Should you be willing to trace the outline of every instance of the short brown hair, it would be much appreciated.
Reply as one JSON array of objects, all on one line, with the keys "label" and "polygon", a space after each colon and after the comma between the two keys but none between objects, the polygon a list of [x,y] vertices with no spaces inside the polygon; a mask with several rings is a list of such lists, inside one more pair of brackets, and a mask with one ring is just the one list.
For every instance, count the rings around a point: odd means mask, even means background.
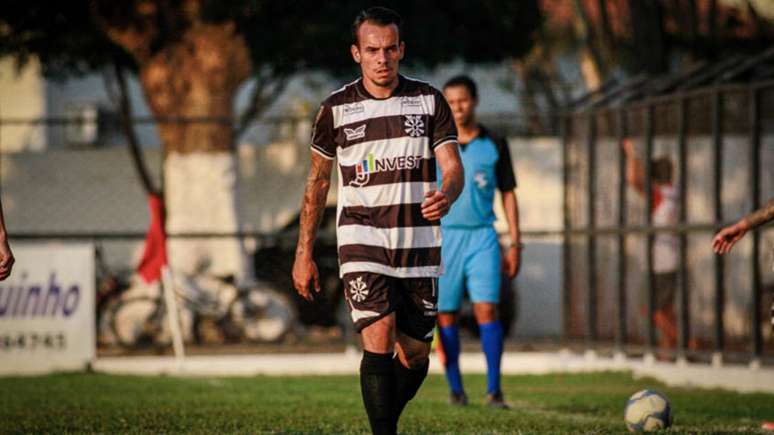
[{"label": "short brown hair", "polygon": [[386,26],[394,24],[398,27],[398,33],[400,39],[400,32],[402,21],[402,19],[398,13],[388,8],[376,6],[361,11],[356,17],[352,26],[352,36],[353,44],[359,47],[358,32],[360,27],[364,22],[369,21],[382,26]]}]

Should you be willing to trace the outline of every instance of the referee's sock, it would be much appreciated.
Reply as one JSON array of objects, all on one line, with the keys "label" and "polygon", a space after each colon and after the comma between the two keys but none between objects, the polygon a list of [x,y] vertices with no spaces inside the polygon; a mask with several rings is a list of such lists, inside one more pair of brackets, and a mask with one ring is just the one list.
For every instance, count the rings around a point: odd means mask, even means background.
[{"label": "referee's sock", "polygon": [[482,346],[487,362],[487,393],[494,395],[501,392],[500,381],[500,367],[503,350],[503,331],[500,321],[496,321],[479,325]]},{"label": "referee's sock", "polygon": [[396,418],[394,418],[394,408],[396,388],[396,379],[392,359],[392,353],[387,354],[373,353],[365,350],[361,361],[360,374],[361,389],[363,401],[373,434],[395,435],[396,431]]},{"label": "referee's sock", "polygon": [[404,366],[400,361],[398,355],[395,355],[393,362],[396,383],[395,406],[395,424],[397,429],[397,423],[403,410],[408,402],[413,399],[427,375],[429,367],[429,358],[426,358],[422,365],[416,368],[409,368]]},{"label": "referee's sock", "polygon": [[459,365],[460,343],[458,325],[453,325],[439,328],[440,337],[446,358],[445,373],[451,392],[458,395],[463,393],[464,390]]}]

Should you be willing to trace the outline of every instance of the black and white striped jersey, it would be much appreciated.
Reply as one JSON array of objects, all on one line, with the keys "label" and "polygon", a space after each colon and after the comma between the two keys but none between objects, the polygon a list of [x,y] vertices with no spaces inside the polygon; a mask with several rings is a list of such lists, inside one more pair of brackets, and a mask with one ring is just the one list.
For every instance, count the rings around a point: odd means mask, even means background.
[{"label": "black and white striped jersey", "polygon": [[442,93],[427,83],[399,76],[399,83],[392,96],[384,99],[374,98],[367,92],[360,79],[332,93],[322,104],[315,120],[312,137],[312,150],[325,157],[338,160],[339,189],[337,213],[337,233],[340,273],[370,272],[397,277],[435,277],[441,273],[441,235],[439,222],[431,222],[422,217],[420,206],[427,191],[437,190],[435,149],[456,141],[456,129],[450,109]]}]

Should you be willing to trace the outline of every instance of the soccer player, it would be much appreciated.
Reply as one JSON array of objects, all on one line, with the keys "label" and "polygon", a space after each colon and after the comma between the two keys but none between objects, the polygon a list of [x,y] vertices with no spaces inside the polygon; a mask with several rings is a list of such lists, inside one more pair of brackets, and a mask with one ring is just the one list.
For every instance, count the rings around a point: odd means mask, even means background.
[{"label": "soccer player", "polygon": [[[679,239],[675,234],[658,233],[654,238],[653,251],[653,265],[655,296],[654,322],[660,333],[659,347],[662,351],[673,348],[677,342],[677,325],[674,304],[675,296],[677,291]],[[678,224],[678,213],[677,194],[673,184],[673,164],[667,157],[652,159],[651,167],[652,195],[652,223],[657,226],[672,226]],[[641,195],[645,196],[645,172],[642,162],[635,156],[633,142],[629,139],[625,139],[622,145],[627,158],[627,181]]]},{"label": "soccer player", "polygon": [[[457,148],[456,131],[449,107],[441,92],[426,83],[399,75],[398,68],[404,54],[404,43],[400,38],[401,19],[393,10],[374,6],[358,14],[353,24],[352,58],[360,65],[361,77],[331,94],[322,104],[315,120],[312,136],[311,168],[306,183],[293,275],[294,286],[302,297],[312,301],[321,288],[312,250],[329,187],[334,158],[338,161],[337,239],[340,269],[346,299],[355,328],[361,335],[364,351],[360,368],[362,399],[374,434],[395,434],[400,414],[409,400],[413,398],[427,374],[429,354],[437,312],[437,278],[441,271],[441,241],[440,218],[446,214],[463,187],[463,170]],[[436,164],[440,168],[441,186],[437,186]]]},{"label": "soccer player", "polygon": [[[774,198],[771,198],[765,206],[745,216],[735,223],[729,226],[722,228],[715,236],[712,241],[713,251],[720,255],[728,253],[732,248],[747,232],[774,220]],[[774,420],[772,421],[764,421],[761,428],[768,431],[774,431]],[[770,309],[772,330],[774,328],[774,300]],[[757,259],[752,260],[757,262]]]},{"label": "soccer player", "polygon": [[[745,216],[734,224],[721,229],[715,236],[712,241],[713,250],[718,254],[722,255],[728,253],[732,248],[747,232],[774,220],[774,198],[771,198],[765,206]],[[774,301],[771,308],[771,320],[772,328],[774,328]],[[774,422],[771,428],[774,431]]]},{"label": "soccer player", "polygon": [[[477,87],[468,76],[457,76],[444,85],[444,94],[450,105],[457,129],[465,177],[465,187],[457,203],[442,220],[443,243],[442,254],[445,271],[439,280],[440,288],[438,321],[447,379],[450,389],[450,404],[465,406],[468,400],[464,390],[458,361],[460,348],[457,321],[457,314],[466,288],[473,303],[475,317],[479,326],[482,346],[487,362],[487,402],[490,407],[508,409],[500,385],[500,365],[503,348],[503,330],[499,320],[497,308],[500,296],[502,265],[508,278],[513,278],[519,270],[521,242],[518,221],[518,204],[514,190],[516,183],[507,142],[493,135],[477,121],[475,111],[478,101]],[[509,230],[510,240],[502,255],[498,237],[493,226],[495,220],[494,205],[495,189],[500,190]]]},{"label": "soccer player", "polygon": [[735,243],[741,239],[747,232],[773,220],[774,220],[774,197],[762,208],[757,210],[742,218],[734,224],[726,227],[720,230],[713,239],[712,244],[713,250],[718,254],[724,254],[730,252]]},{"label": "soccer player", "polygon": [[15,260],[11,251],[8,241],[7,233],[4,220],[2,208],[2,203],[0,203],[0,281],[5,280],[10,274]]}]

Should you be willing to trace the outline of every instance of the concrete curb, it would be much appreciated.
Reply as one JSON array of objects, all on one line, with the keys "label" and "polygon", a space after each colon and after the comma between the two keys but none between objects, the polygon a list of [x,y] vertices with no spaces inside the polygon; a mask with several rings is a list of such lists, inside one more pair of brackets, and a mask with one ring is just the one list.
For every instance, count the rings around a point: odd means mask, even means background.
[{"label": "concrete curb", "polygon": [[[510,352],[503,355],[502,372],[510,375],[525,374],[574,373],[609,371],[631,371],[636,378],[651,377],[672,386],[715,388],[744,392],[759,392],[774,393],[774,368],[762,368],[756,365],[743,366],[656,362],[652,358],[640,359],[628,359],[622,356],[603,358],[592,352],[580,355],[564,351],[554,352]],[[113,374],[223,377],[267,375],[349,375],[359,373],[360,353],[354,350],[342,353],[308,354],[281,354],[190,356],[181,361],[169,356],[123,357],[98,358],[91,367],[96,372]],[[482,353],[463,353],[459,361],[464,373],[486,373],[486,363]],[[436,374],[444,373],[437,358],[432,357],[430,371]]]}]

